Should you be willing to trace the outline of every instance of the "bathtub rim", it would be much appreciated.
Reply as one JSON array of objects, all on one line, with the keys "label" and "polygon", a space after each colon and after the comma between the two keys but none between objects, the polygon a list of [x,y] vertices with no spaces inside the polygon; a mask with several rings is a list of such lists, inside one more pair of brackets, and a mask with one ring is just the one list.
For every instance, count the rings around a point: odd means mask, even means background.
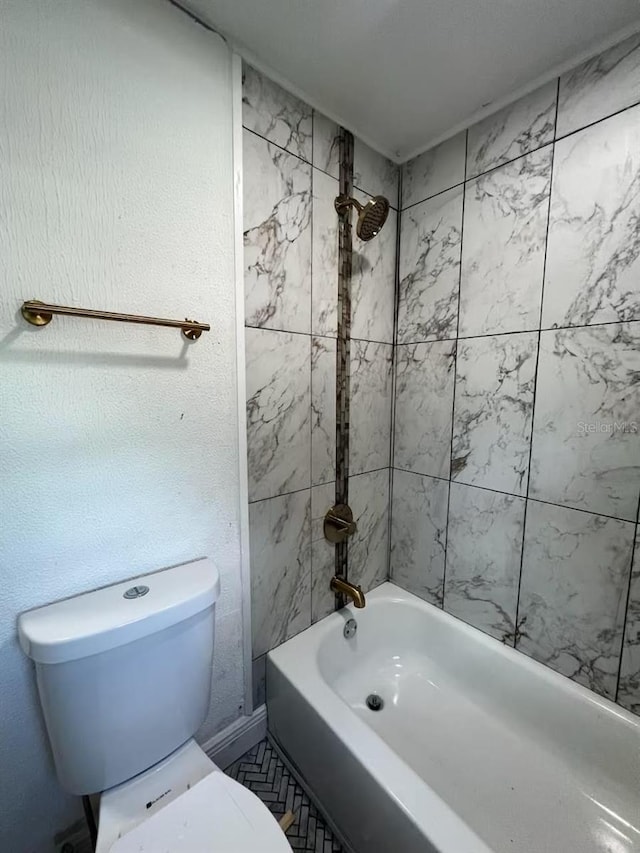
[{"label": "bathtub rim", "polygon": [[[385,581],[366,595],[366,601],[375,605],[383,602],[400,603],[422,611],[437,622],[454,623],[456,630],[476,643],[509,659],[567,694],[577,695],[600,711],[611,714],[640,732],[640,717],[610,699],[601,695],[511,646],[505,645],[501,641],[450,613],[397,586],[391,581]],[[307,657],[297,673],[298,656],[305,646],[315,649],[321,641],[321,636],[344,624],[350,618],[357,619],[362,612],[350,604],[340,610],[329,615],[269,652],[266,655],[282,669],[281,662],[291,662],[294,672],[305,680],[308,676],[311,660]],[[318,665],[318,658],[313,656],[314,671],[325,686],[333,693]]]},{"label": "bathtub rim", "polygon": [[[324,636],[333,631],[340,630],[348,618],[357,618],[360,612],[351,605],[331,614],[269,653],[267,659],[312,708],[364,769],[398,805],[407,818],[440,850],[463,850],[467,853],[492,853],[491,849],[435,791],[363,720],[354,713],[326,680],[320,668],[317,650]],[[640,719],[627,710],[511,647],[505,646],[497,640],[454,616],[387,581],[366,595],[369,604],[392,603],[404,604],[425,612],[431,619],[455,625],[455,629],[470,640],[506,657],[555,688],[589,703],[596,709],[640,731]],[[284,743],[279,747],[287,752]]]},{"label": "bathtub rim", "polygon": [[[300,647],[315,649],[322,635],[343,625],[346,619],[358,614],[351,605],[330,615],[267,654],[267,665],[275,666],[281,674],[302,697],[374,780],[397,804],[405,815],[436,848],[443,850],[463,850],[467,853],[494,853],[435,791],[372,729],[351,710],[325,680],[319,669],[317,655],[300,655]],[[366,595],[369,601],[389,599],[389,590],[393,590],[393,600],[409,600],[395,595],[395,590],[403,592],[388,581]],[[410,598],[422,603],[420,599],[407,593]],[[340,719],[340,729],[336,728],[335,719]],[[279,745],[286,754],[286,745]]]}]

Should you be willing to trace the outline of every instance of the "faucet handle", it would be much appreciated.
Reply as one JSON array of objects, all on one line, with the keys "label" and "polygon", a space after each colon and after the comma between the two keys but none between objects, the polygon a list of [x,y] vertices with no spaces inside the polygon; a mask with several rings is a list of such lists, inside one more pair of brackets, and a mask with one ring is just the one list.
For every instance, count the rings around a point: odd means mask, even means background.
[{"label": "faucet handle", "polygon": [[353,518],[353,514],[351,508],[345,504],[337,504],[329,509],[325,515],[324,524],[324,534],[326,539],[333,544],[337,544],[343,542],[357,531],[357,525]]},{"label": "faucet handle", "polygon": [[351,535],[357,531],[357,524],[353,521],[349,522],[335,515],[328,515],[327,517],[330,519],[331,523],[347,533],[347,535]]}]

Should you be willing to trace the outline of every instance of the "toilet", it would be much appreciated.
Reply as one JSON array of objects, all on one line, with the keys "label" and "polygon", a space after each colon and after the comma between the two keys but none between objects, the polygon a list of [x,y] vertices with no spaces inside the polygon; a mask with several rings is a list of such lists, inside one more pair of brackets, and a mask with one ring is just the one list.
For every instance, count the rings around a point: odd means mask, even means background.
[{"label": "toilet", "polygon": [[221,589],[217,568],[205,558],[70,598],[21,614],[17,623],[21,648],[35,663],[38,690],[58,776],[64,788],[77,795],[98,795],[97,853],[289,853],[291,849],[275,818],[253,793],[225,775],[192,739],[207,715],[211,693],[215,606]]}]

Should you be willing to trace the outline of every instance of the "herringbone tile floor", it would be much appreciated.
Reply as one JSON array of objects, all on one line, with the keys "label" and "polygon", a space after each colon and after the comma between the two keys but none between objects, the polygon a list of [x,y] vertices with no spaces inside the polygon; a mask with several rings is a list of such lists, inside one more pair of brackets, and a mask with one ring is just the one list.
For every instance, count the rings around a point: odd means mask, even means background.
[{"label": "herringbone tile floor", "polygon": [[287,832],[287,838],[293,850],[308,853],[342,853],[342,848],[336,840],[318,812],[279,758],[269,742],[265,739],[228,768],[225,772],[247,787],[259,797],[278,820],[288,811],[292,811],[296,819]]}]

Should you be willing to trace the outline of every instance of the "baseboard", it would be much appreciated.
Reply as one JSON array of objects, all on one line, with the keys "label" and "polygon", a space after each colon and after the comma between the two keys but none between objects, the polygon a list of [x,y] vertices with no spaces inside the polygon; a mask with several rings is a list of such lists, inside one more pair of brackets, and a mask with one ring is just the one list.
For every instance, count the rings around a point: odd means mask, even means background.
[{"label": "baseboard", "polygon": [[267,729],[267,719],[266,706],[262,705],[249,716],[243,716],[205,743],[201,747],[214,762],[219,767],[224,770],[254,746],[266,737]]}]

